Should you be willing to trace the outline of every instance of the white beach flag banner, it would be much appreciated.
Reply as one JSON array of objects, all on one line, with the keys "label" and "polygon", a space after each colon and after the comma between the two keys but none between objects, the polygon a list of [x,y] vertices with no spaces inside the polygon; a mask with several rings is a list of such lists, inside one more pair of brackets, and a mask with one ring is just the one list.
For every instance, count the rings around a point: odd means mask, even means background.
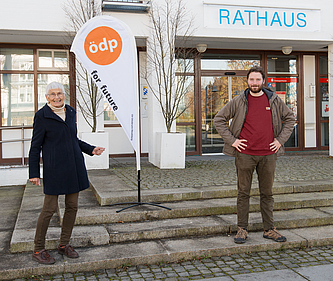
[{"label": "white beach flag banner", "polygon": [[140,171],[139,110],[138,83],[137,51],[135,39],[127,25],[121,21],[113,17],[104,15],[92,18],[82,26],[76,35],[72,44],[71,50],[87,70],[106,99],[121,125],[136,152],[137,168]]}]

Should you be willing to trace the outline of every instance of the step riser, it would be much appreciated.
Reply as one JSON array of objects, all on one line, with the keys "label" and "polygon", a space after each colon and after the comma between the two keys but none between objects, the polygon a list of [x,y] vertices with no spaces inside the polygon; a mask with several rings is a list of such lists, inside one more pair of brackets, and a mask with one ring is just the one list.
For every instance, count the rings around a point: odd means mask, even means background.
[{"label": "step riser", "polygon": [[[170,191],[166,192],[163,189],[159,190],[141,190],[141,202],[169,202],[189,200],[211,199],[218,198],[226,198],[237,197],[237,185],[229,185],[231,186],[211,187],[189,188],[187,190],[175,188],[171,194]],[[295,183],[294,185],[277,183],[273,188],[273,194],[286,194],[301,193],[327,191],[333,191],[333,183],[323,183],[319,182],[318,184],[303,184]],[[96,187],[92,184],[91,185],[92,189],[98,201],[101,206],[108,206],[112,204],[128,202],[137,202],[138,198],[137,191],[131,190],[127,191],[127,196],[122,195],[117,196],[117,192],[108,195],[102,192],[100,186]],[[251,196],[259,196],[259,189],[257,184],[253,184],[251,191]]]},{"label": "step riser", "polygon": [[[115,209],[101,215],[92,216],[86,215],[80,215],[80,209],[74,225],[87,225],[104,224],[115,223],[120,221],[125,222],[135,222],[149,220],[157,220],[179,218],[193,217],[217,215],[229,214],[233,214],[237,212],[237,208],[235,204],[234,206],[208,207],[204,207],[195,209],[174,209],[170,210],[160,209],[153,211],[145,211],[133,213],[124,211],[116,214]],[[333,206],[333,199],[327,198],[329,199],[319,199],[288,202],[274,202],[274,210],[280,210],[295,209]],[[260,212],[260,203],[255,203],[250,205],[250,212]],[[64,213],[60,213],[60,217],[62,217]]]},{"label": "step riser", "polygon": [[[232,224],[228,225],[222,225],[200,228],[202,227],[187,229],[171,229],[163,231],[147,231],[136,233],[130,233],[110,234],[110,243],[135,242],[145,240],[154,240],[161,239],[176,238],[196,236],[204,236],[217,235],[226,234],[224,235],[234,234],[237,232],[238,228],[236,224]],[[287,229],[309,227],[320,226],[333,225],[333,216],[328,218],[322,219],[314,218],[316,219],[309,219],[290,221],[275,221],[275,226],[279,229]],[[259,223],[249,223],[248,228],[248,232],[255,231],[263,231],[263,226],[261,222]]]}]

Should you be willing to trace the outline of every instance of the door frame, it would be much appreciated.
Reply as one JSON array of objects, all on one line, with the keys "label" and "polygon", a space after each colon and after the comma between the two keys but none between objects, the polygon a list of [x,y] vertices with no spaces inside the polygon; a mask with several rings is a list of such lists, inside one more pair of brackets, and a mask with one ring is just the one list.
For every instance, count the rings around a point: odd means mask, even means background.
[{"label": "door frame", "polygon": [[[200,106],[200,110],[197,115],[200,120],[200,124],[197,128],[196,134],[199,135],[201,143],[199,149],[200,155],[203,155],[203,149],[202,130],[202,107],[201,100],[202,102],[201,93],[201,81],[203,77],[226,77],[228,82],[228,103],[232,98],[232,77],[246,77],[247,75],[248,70],[239,70],[235,71],[233,70],[206,70],[201,72],[202,74],[200,77],[200,88],[199,86],[198,91]],[[206,153],[204,154],[208,154],[210,153]]]},{"label": "door frame", "polygon": [[[202,155],[202,141],[201,130],[202,126],[201,113],[201,76],[228,76],[225,72],[234,72],[236,76],[246,76],[248,70],[201,70],[201,53],[196,53],[194,60],[194,83],[195,87],[194,91],[195,111],[195,118],[194,122],[188,123],[176,123],[179,125],[195,125],[195,139],[196,147],[194,151],[186,152],[186,155]],[[307,150],[304,146],[304,106],[303,79],[304,72],[303,67],[303,55],[309,52],[298,52],[296,51],[291,54],[297,56],[297,71],[298,83],[297,92],[298,130],[298,147],[294,148],[286,148],[286,151],[300,151]],[[234,50],[209,49],[206,53],[217,54],[244,54],[245,52],[249,55],[260,55],[260,64],[263,68],[266,74],[265,85],[267,88],[267,79],[268,75],[267,70],[267,55],[281,55],[280,51]],[[290,76],[283,74],[276,74],[279,76]],[[320,52],[320,54],[325,54],[325,52]],[[326,149],[322,147],[321,149]]]}]

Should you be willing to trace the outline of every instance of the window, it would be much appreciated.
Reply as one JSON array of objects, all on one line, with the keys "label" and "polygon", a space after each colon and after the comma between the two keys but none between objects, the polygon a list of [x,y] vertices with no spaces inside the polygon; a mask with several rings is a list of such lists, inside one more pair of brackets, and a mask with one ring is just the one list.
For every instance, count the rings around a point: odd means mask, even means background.
[{"label": "window", "polygon": [[177,131],[181,132],[186,133],[186,151],[188,152],[196,150],[195,127],[195,109],[194,86],[194,63],[193,54],[184,50],[177,53],[177,59],[175,83],[176,87],[175,91],[181,96],[177,113],[178,117],[176,121]]},{"label": "window", "polygon": [[33,69],[33,50],[31,49],[27,49],[7,48],[0,48],[0,70],[6,70],[11,71],[9,70],[32,71]]},{"label": "window", "polygon": [[203,53],[201,61],[201,69],[204,70],[249,70],[251,67],[260,65],[260,55],[237,54],[217,54]]},{"label": "window", "polygon": [[[38,49],[32,46],[25,48],[1,48],[0,44],[0,79],[1,87],[0,91],[1,105],[1,122],[0,126],[11,126],[32,125],[34,113],[46,103],[45,94],[46,85],[53,81],[63,83],[67,92],[66,101],[69,105],[69,54],[68,50],[60,49]],[[34,69],[34,65],[37,65],[37,69]]]},{"label": "window", "polygon": [[64,50],[44,50],[40,49],[42,50],[38,50],[37,54],[38,58],[38,69],[43,70],[49,70],[53,69],[60,70],[67,70],[69,69],[68,56],[68,51]]},{"label": "window", "polygon": [[268,74],[295,74],[297,73],[296,62],[296,56],[292,56],[268,55],[267,58],[267,64]]}]

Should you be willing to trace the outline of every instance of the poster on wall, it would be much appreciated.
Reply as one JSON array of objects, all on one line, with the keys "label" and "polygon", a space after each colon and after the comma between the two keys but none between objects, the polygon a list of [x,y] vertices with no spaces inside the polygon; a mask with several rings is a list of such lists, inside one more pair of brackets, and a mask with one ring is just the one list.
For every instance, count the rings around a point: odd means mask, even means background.
[{"label": "poster on wall", "polygon": [[329,117],[329,101],[322,101],[322,117]]},{"label": "poster on wall", "polygon": [[281,98],[284,103],[286,102],[286,92],[284,91],[276,91],[276,94]]}]

